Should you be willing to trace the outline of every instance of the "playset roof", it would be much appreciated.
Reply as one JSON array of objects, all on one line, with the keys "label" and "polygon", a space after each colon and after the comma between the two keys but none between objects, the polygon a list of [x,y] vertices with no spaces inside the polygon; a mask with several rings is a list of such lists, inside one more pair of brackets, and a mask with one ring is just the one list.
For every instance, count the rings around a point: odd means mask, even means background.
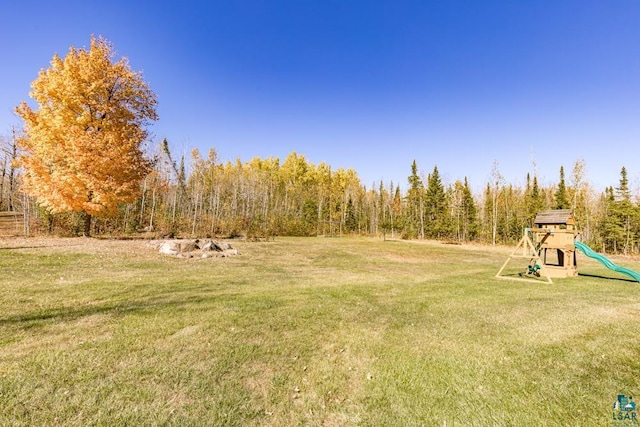
[{"label": "playset roof", "polygon": [[535,218],[534,223],[537,225],[548,225],[571,224],[575,224],[575,220],[571,209],[557,209],[555,210],[550,210],[540,211]]}]

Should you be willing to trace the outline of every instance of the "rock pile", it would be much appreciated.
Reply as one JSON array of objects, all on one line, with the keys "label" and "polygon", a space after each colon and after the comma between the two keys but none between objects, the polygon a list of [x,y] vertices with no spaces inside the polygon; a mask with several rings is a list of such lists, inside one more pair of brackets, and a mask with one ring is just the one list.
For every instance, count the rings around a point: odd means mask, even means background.
[{"label": "rock pile", "polygon": [[159,253],[184,258],[191,258],[198,257],[202,258],[219,257],[226,257],[235,255],[239,255],[238,250],[231,247],[230,243],[219,242],[209,239],[171,239],[169,240],[153,240],[148,242],[147,246],[159,251]]}]

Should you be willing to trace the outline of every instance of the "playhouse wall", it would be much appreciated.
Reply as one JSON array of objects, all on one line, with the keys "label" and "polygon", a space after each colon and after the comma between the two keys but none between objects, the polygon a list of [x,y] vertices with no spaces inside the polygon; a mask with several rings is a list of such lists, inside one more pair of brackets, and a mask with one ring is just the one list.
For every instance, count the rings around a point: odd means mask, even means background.
[{"label": "playhouse wall", "polygon": [[562,267],[552,266],[545,265],[544,267],[549,277],[554,278],[563,278],[574,277],[578,276],[578,271],[574,268],[566,268]]}]

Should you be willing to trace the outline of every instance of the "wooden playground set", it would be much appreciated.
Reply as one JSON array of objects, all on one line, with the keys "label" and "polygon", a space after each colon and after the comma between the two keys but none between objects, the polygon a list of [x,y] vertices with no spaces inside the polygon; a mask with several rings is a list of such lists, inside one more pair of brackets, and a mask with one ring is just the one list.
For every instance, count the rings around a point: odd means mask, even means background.
[{"label": "wooden playground set", "polygon": [[[614,263],[603,255],[596,252],[579,240],[580,232],[576,227],[575,217],[570,209],[540,211],[534,221],[534,227],[525,229],[522,238],[496,275],[497,278],[513,280],[529,281],[533,279],[542,280],[547,283],[553,283],[552,278],[563,278],[574,277],[578,276],[576,250],[580,251],[585,255],[598,261],[606,267],[612,270],[626,275],[640,282],[640,273],[618,265]],[[505,273],[505,269],[515,259],[528,259],[528,264],[525,271],[521,271],[516,275]]]}]

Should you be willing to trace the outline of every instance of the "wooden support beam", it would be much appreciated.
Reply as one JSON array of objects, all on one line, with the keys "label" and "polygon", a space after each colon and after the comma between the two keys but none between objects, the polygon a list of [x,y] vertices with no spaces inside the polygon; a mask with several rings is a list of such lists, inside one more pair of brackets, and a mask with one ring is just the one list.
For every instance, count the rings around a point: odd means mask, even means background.
[{"label": "wooden support beam", "polygon": [[[517,258],[529,258],[536,266],[536,264],[540,266],[540,277],[544,277],[545,283],[554,284],[548,272],[540,258],[540,255],[537,248],[533,243],[526,230],[522,238],[502,266],[496,275],[496,278],[521,281],[526,281],[530,282],[535,280],[533,279],[529,279],[503,276],[502,273],[512,259]],[[521,254],[517,253],[522,250]]]}]

